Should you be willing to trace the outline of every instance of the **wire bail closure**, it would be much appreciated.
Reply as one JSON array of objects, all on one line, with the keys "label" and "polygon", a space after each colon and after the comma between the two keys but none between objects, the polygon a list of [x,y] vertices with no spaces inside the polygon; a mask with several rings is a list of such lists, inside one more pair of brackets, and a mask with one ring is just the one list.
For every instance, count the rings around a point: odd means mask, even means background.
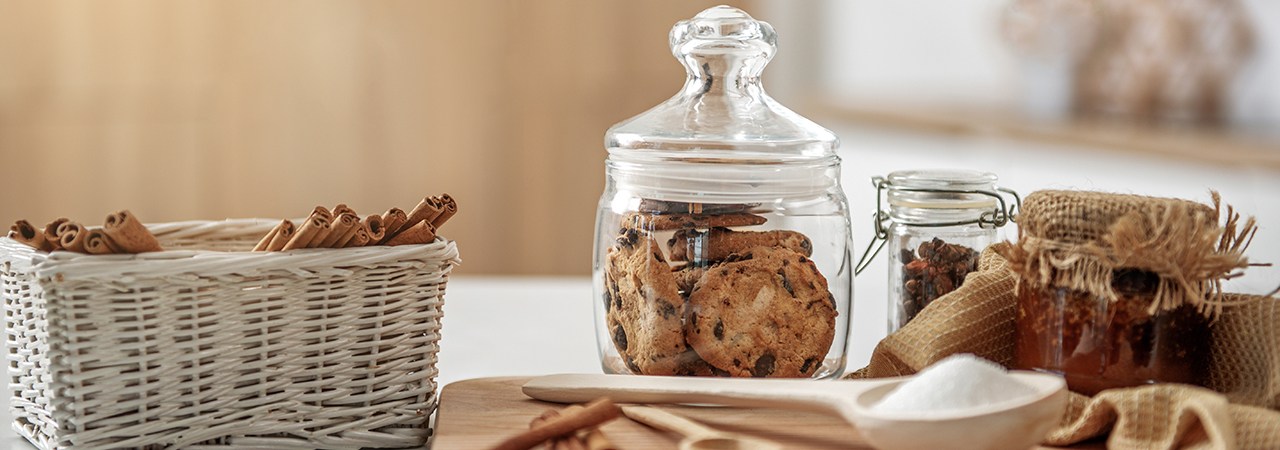
[{"label": "wire bail closure", "polygon": [[[920,221],[903,221],[903,225],[917,227],[945,227],[976,224],[982,228],[998,228],[1010,222],[1016,223],[1016,217],[1022,206],[1021,197],[1014,190],[997,186],[992,190],[978,190],[931,188],[895,188],[884,176],[875,176],[870,179],[876,190],[876,210],[872,215],[874,235],[855,267],[855,276],[862,272],[882,250],[888,239],[888,223],[892,220],[889,214],[883,207],[886,190],[892,189],[903,192],[957,194],[984,195],[994,199],[998,202],[995,208],[982,214],[975,220],[938,222]],[[1005,193],[1013,198],[1013,203],[1008,202],[1000,193]]]}]

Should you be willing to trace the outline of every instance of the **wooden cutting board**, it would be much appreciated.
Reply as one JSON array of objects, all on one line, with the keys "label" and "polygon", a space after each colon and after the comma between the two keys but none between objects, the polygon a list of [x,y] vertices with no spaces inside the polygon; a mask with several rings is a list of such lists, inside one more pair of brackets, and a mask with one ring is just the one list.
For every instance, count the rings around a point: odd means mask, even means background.
[{"label": "wooden cutting board", "polygon": [[[442,450],[489,449],[509,436],[527,428],[530,421],[546,410],[565,406],[528,399],[522,394],[521,387],[529,378],[480,378],[453,383],[443,388],[436,423],[436,432],[432,448]],[[839,419],[821,414],[779,410],[684,406],[658,406],[663,409],[696,420],[713,428],[743,433],[777,442],[789,449],[869,449],[856,430]],[[645,426],[622,417],[603,426],[602,431],[619,449],[674,449],[679,439],[675,436]]]}]

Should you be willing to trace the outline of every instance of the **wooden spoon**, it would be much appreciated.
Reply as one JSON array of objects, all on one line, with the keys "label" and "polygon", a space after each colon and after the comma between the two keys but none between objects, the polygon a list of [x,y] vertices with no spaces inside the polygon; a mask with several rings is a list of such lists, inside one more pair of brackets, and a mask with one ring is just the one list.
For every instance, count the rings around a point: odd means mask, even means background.
[{"label": "wooden spoon", "polygon": [[813,381],[809,380],[743,379],[581,374],[552,375],[535,378],[524,385],[523,392],[534,399],[563,403],[579,403],[606,396],[618,402],[639,403],[700,403],[815,411],[835,414],[857,427],[861,435],[873,446],[887,450],[958,448],[981,450],[1017,449],[1030,447],[1039,442],[1064,413],[1067,401],[1065,382],[1058,376],[1011,370],[1010,375],[1034,389],[1036,394],[1023,399],[963,409],[914,413],[889,413],[874,411],[871,407],[909,377],[868,380]]},{"label": "wooden spoon", "polygon": [[680,416],[655,408],[644,406],[623,406],[622,411],[627,417],[655,428],[680,434],[683,438],[678,445],[680,450],[781,450],[781,446],[773,442],[737,433],[733,433],[716,430]]}]

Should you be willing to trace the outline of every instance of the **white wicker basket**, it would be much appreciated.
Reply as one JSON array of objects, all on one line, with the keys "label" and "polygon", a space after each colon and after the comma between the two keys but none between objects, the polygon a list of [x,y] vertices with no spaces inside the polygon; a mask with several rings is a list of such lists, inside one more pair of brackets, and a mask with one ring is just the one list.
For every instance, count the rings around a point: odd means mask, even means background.
[{"label": "white wicker basket", "polygon": [[41,253],[3,237],[0,244],[12,412],[15,430],[39,448],[403,448],[423,445],[430,432],[427,419],[437,406],[435,376],[444,290],[449,272],[459,262],[455,243],[442,239],[427,245],[302,250],[274,253],[246,253],[277,221],[231,220],[222,222],[185,222],[149,226],[169,251],[138,255],[89,256],[65,252]]}]

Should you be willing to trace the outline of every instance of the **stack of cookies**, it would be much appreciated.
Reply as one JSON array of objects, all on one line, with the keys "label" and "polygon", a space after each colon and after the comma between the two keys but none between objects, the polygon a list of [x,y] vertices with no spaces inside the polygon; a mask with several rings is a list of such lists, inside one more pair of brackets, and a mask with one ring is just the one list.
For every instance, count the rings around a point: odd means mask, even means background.
[{"label": "stack of cookies", "polygon": [[754,204],[701,204],[644,200],[639,211],[624,217],[617,237],[606,258],[604,300],[608,332],[627,367],[636,374],[755,377],[811,377],[821,365],[835,337],[836,304],[825,279],[810,258],[813,250],[809,237],[792,230],[751,231],[743,228],[764,225],[767,219],[750,211]]}]

